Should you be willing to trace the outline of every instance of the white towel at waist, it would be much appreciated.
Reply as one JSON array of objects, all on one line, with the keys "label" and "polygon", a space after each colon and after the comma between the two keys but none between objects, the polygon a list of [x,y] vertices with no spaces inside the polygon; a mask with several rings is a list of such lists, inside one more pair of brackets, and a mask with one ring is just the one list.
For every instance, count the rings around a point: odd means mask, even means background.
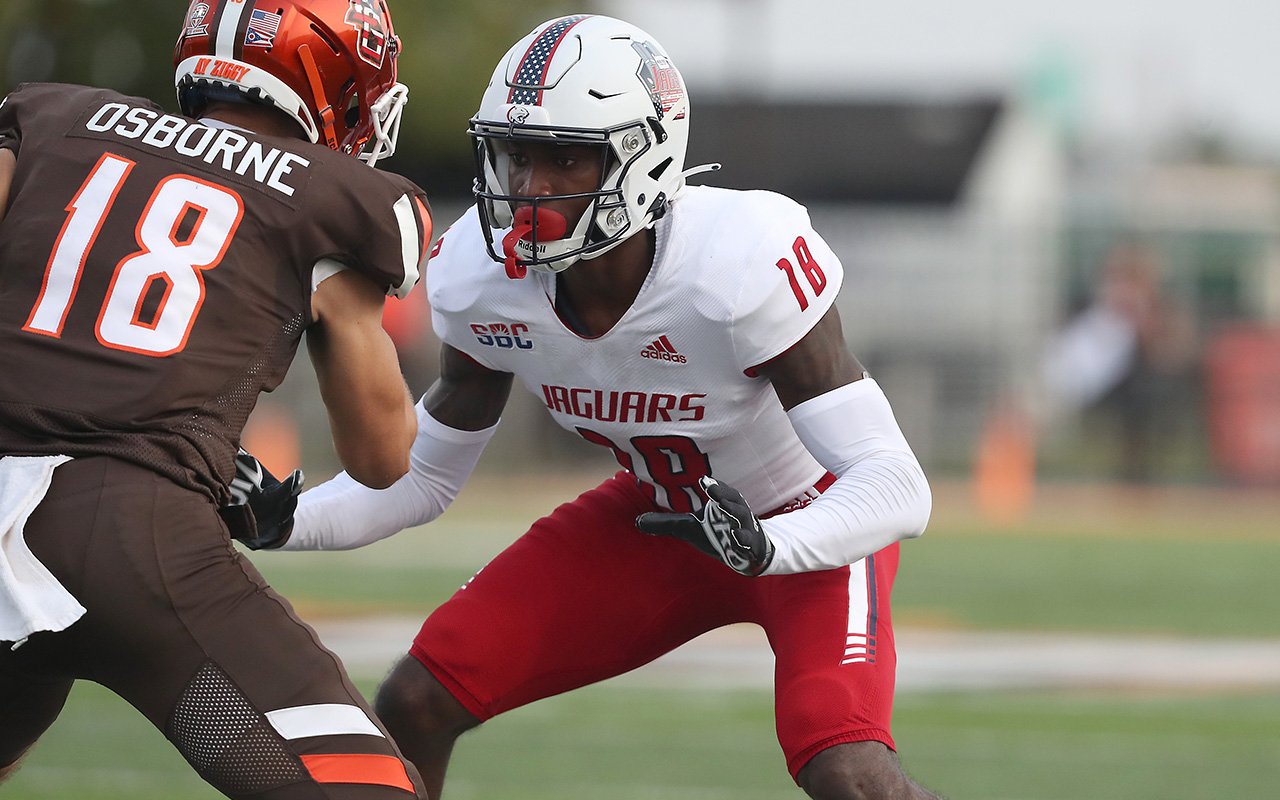
[{"label": "white towel at waist", "polygon": [[71,458],[59,455],[34,457],[0,456],[0,641],[20,643],[34,632],[64,630],[85,613],[85,609],[31,552],[24,541],[24,527],[30,515],[43,499],[50,486],[54,469]]}]

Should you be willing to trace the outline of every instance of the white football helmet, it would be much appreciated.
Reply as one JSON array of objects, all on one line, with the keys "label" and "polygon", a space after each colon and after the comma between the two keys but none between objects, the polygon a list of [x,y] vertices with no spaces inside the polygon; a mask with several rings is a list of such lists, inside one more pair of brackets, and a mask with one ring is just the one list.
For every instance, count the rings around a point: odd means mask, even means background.
[{"label": "white football helmet", "polygon": [[[631,24],[605,16],[573,15],[544,22],[514,45],[499,62],[468,131],[475,140],[477,204],[491,257],[507,263],[508,275],[521,277],[526,267],[554,274],[580,260],[598,257],[658,220],[685,183],[684,163],[689,129],[689,103],[681,75],[662,48],[652,37]],[[583,194],[521,199],[509,189],[507,159],[500,141],[525,139],[601,146],[605,160],[602,182],[586,211],[564,238],[534,242],[532,236],[506,235],[505,253],[494,246],[505,238],[494,234],[514,225],[512,200],[532,201],[535,210],[539,203]]]}]

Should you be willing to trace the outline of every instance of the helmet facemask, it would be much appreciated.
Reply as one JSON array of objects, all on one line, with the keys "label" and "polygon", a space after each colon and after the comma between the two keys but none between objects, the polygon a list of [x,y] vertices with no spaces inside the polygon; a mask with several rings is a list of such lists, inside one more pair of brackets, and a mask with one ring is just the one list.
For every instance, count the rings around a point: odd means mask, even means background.
[{"label": "helmet facemask", "polygon": [[[635,204],[647,202],[660,213],[666,197],[647,198],[643,192],[634,198],[630,208],[625,192],[627,177],[652,145],[652,134],[643,123],[632,123],[607,131],[588,131],[527,126],[489,126],[474,120],[470,131],[476,142],[476,196],[490,255],[498,261],[507,261],[514,255],[522,266],[547,273],[559,272],[577,262],[600,256],[649,224],[647,208],[636,214]],[[592,191],[532,197],[515,194],[510,188],[507,150],[504,143],[518,140],[586,145],[600,149],[600,185]],[[541,209],[548,202],[586,198],[593,198],[567,235],[553,240],[538,236],[538,217],[547,212]],[[515,222],[513,209],[526,204],[534,208],[532,231],[514,242],[514,254],[493,231],[511,228]]]},{"label": "helmet facemask", "polygon": [[370,108],[372,131],[370,138],[361,146],[357,156],[371,166],[375,165],[378,160],[394,155],[398,139],[403,109],[407,102],[408,90],[407,86],[397,82],[374,102]]}]

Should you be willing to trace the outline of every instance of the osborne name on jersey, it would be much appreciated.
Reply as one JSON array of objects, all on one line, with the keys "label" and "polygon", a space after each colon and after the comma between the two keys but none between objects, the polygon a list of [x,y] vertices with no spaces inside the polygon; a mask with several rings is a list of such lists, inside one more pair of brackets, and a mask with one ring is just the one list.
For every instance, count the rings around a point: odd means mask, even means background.
[{"label": "osborne name on jersey", "polygon": [[704,418],[705,408],[701,401],[707,396],[701,393],[677,395],[639,391],[624,391],[543,385],[545,405],[552,411],[595,421],[627,423],[646,423],[680,421],[698,421]]},{"label": "osborne name on jersey", "polygon": [[285,181],[295,170],[310,167],[310,161],[294,153],[263,145],[229,129],[215,129],[178,116],[160,113],[144,107],[133,107],[113,101],[104,105],[84,123],[86,130],[96,133],[110,133],[159,150],[171,149],[179,155],[199,159],[208,164],[254,181],[289,197],[293,196],[296,188]]}]

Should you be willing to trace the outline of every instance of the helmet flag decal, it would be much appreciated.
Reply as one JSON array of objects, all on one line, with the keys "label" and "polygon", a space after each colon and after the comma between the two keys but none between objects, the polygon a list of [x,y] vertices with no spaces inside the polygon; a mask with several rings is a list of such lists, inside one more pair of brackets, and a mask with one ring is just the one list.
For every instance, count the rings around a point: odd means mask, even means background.
[{"label": "helmet flag decal", "polygon": [[516,74],[508,99],[509,103],[523,105],[540,105],[548,67],[559,45],[564,39],[570,29],[591,15],[575,15],[562,18],[557,23],[546,28],[531,44],[522,59]]},{"label": "helmet flag decal", "polygon": [[251,13],[244,41],[244,46],[272,47],[282,19],[281,15],[263,10],[255,9]]}]

